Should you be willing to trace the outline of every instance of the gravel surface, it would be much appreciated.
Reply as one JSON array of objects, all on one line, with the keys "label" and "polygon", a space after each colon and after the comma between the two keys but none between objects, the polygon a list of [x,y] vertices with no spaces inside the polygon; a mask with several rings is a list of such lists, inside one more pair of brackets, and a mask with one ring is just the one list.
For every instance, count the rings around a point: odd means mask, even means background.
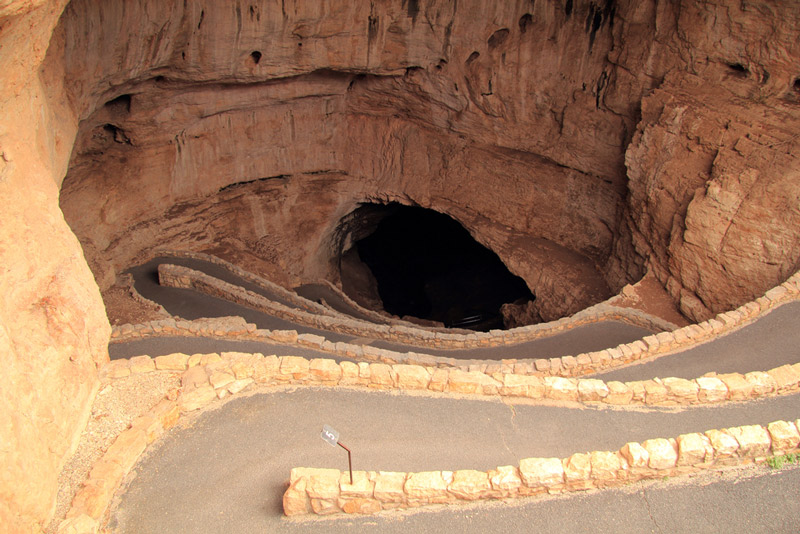
[{"label": "gravel surface", "polygon": [[121,432],[128,428],[133,420],[150,410],[170,392],[180,386],[180,373],[176,372],[159,371],[134,375],[108,383],[102,383],[93,404],[87,425],[82,434],[76,451],[65,465],[58,479],[59,488],[54,519],[46,530],[47,534],[55,533],[59,523],[65,516],[77,491],[86,479],[94,463],[99,460],[107,449]]}]

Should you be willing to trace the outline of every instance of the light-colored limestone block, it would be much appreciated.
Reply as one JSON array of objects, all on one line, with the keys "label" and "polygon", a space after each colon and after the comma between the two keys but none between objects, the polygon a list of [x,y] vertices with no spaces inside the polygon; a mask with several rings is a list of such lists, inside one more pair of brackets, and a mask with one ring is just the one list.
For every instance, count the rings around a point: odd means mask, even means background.
[{"label": "light-colored limestone block", "polygon": [[564,469],[560,458],[527,458],[520,461],[519,468],[522,480],[528,488],[532,488],[545,487],[564,483]]},{"label": "light-colored limestone block", "polygon": [[668,469],[676,466],[678,456],[677,452],[669,440],[661,438],[647,440],[641,444],[647,450],[649,457],[648,467],[652,469]]}]

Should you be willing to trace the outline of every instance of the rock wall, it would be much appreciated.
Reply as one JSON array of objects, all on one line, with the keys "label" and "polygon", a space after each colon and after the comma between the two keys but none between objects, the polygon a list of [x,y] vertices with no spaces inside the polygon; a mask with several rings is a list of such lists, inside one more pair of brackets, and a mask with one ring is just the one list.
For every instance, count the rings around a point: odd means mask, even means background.
[{"label": "rock wall", "polygon": [[33,532],[52,514],[57,487],[57,474],[74,447],[85,423],[98,383],[96,366],[108,361],[107,347],[110,331],[100,294],[84,259],[79,245],[58,208],[59,187],[54,177],[64,174],[72,143],[54,135],[59,111],[47,104],[41,79],[36,75],[64,2],[3,2],[0,7],[0,117],[0,203],[3,212],[0,227],[0,291],[3,300],[0,309],[0,383],[0,466],[0,532]]},{"label": "rock wall", "polygon": [[[341,219],[365,201],[397,201],[432,208],[453,216],[527,281],[537,296],[537,314],[546,320],[568,315],[609,296],[609,290],[637,277],[617,270],[611,278],[597,270],[608,261],[624,200],[623,150],[635,120],[601,105],[601,95],[609,80],[607,53],[612,45],[612,9],[586,4],[569,11],[554,3],[531,7],[527,1],[501,5],[476,3],[468,9],[446,2],[413,8],[389,5],[337,10],[324,2],[316,7],[251,4],[224,8],[157,3],[122,9],[113,3],[71,2],[59,29],[64,41],[51,49],[49,60],[65,65],[68,90],[87,110],[62,194],[62,208],[83,244],[101,287],[112,285],[116,273],[159,243],[205,250],[226,240],[228,252],[254,251],[260,269],[285,284],[336,276],[334,236]],[[217,212],[180,204],[207,198],[226,212],[239,212],[238,207],[223,207],[218,191],[230,185],[271,181],[274,186],[246,196],[248,219],[221,229]]]},{"label": "rock wall", "polygon": [[799,154],[796,134],[800,109],[800,71],[796,60],[800,51],[797,28],[800,17],[799,5],[686,3],[680,11],[674,43],[688,68],[674,72],[642,102],[642,119],[626,155],[630,195],[631,232],[635,246],[689,318],[700,321],[743,302],[786,279],[800,264],[798,190]]}]

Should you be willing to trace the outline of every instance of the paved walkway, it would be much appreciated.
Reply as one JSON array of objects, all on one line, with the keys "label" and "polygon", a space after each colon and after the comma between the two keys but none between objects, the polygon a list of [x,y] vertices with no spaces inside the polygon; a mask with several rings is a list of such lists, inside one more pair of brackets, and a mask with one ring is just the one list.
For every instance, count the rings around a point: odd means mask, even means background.
[{"label": "paved walkway", "polygon": [[[137,466],[136,475],[113,514],[118,533],[304,532],[314,529],[330,533],[334,523],[291,522],[282,517],[281,500],[290,468],[297,466],[347,468],[345,451],[328,446],[318,435],[324,423],[336,428],[352,451],[355,469],[410,471],[473,468],[483,470],[500,465],[515,464],[524,457],[562,457],[590,450],[616,450],[626,442],[746,424],[765,424],[777,419],[796,419],[800,413],[797,395],[712,407],[698,407],[681,409],[617,410],[606,408],[576,408],[506,403],[499,401],[401,395],[386,393],[308,388],[289,392],[264,393],[232,400],[218,410],[205,412],[184,428],[172,430]],[[471,513],[450,511],[414,516],[422,531],[463,532],[470,524],[448,522],[453,517]],[[507,509],[491,506],[481,510],[480,515],[506,522],[509,532],[530,532]],[[796,500],[799,487],[775,478],[770,483],[771,498],[785,502]],[[600,513],[613,520],[615,501],[605,502],[612,510],[594,510],[582,519],[580,509],[571,510],[570,524],[581,524]],[[349,532],[369,532],[377,520],[347,521]],[[525,505],[546,510],[551,504]],[[695,531],[691,527],[664,532]],[[410,533],[402,520],[397,526]],[[383,526],[394,522],[380,519]]]},{"label": "paved walkway", "polygon": [[781,306],[759,320],[739,330],[691,349],[627,367],[599,374],[594,377],[606,380],[628,381],[670,376],[691,379],[699,377],[708,372],[723,373],[761,371],[772,369],[788,363],[792,364],[800,362],[800,329],[797,324],[800,317],[800,302],[791,302]]},{"label": "paved walkway", "polygon": [[[558,407],[495,399],[471,399],[335,389],[303,388],[295,390],[262,392],[228,401],[220,409],[205,411],[174,430],[146,453],[112,514],[110,526],[117,533],[316,532],[594,532],[800,532],[800,468],[771,473],[762,468],[751,477],[717,481],[713,474],[687,485],[637,483],[630,488],[523,501],[512,504],[487,504],[374,517],[292,521],[282,517],[281,500],[290,469],[294,466],[347,468],[344,451],[327,446],[318,436],[323,424],[333,425],[353,452],[354,469],[415,471],[464,468],[487,469],[498,465],[515,464],[523,457],[562,457],[590,450],[615,450],[627,442],[747,424],[765,424],[775,420],[800,418],[800,395],[705,407],[618,409],[607,407]],[[783,362],[797,363],[798,329],[793,327],[800,303],[785,305],[738,332],[679,355],[667,356],[606,375],[618,379],[652,378],[654,372],[661,376],[700,376],[706,364],[716,371],[766,370]]]},{"label": "paved walkway", "polygon": [[[191,259],[158,258],[146,264],[129,270],[134,277],[136,290],[143,296],[162,305],[172,315],[192,320],[203,317],[240,316],[261,328],[275,330],[295,330],[299,332],[320,335],[333,342],[354,342],[403,353],[411,351],[463,359],[497,360],[507,358],[547,358],[578,354],[627,343],[651,334],[650,330],[616,321],[608,321],[582,326],[559,334],[525,343],[504,347],[460,350],[429,349],[411,345],[359,338],[349,335],[307,327],[188,289],[165,287],[158,284],[157,265],[161,262],[173,263],[204,271],[211,275],[233,283],[246,283],[225,269],[210,263]],[[181,341],[169,345],[157,340],[136,341],[138,353],[154,356],[180,351],[188,352]],[[131,347],[126,348],[112,342],[109,347],[112,359],[132,357]],[[262,343],[256,350],[268,354],[276,354],[283,351],[285,347]],[[271,294],[251,284],[245,284],[246,288],[272,298]],[[194,341],[191,345],[197,353],[198,342]],[[207,352],[215,351],[210,344]]]}]

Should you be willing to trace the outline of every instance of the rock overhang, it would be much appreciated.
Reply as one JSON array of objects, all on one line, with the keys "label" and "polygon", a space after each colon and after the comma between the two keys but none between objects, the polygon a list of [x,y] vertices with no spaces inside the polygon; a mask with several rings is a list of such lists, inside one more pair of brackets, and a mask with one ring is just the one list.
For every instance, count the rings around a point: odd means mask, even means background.
[{"label": "rock overhang", "polygon": [[[175,205],[196,202],[234,184],[271,181],[277,190],[283,189],[282,210],[257,208],[255,196],[249,202],[253,221],[283,210],[277,221],[248,227],[239,238],[247,246],[262,240],[292,243],[269,254],[292,259],[280,267],[292,282],[331,275],[317,252],[348,210],[369,199],[401,199],[445,213],[461,221],[514,268],[539,260],[510,243],[526,236],[546,249],[564,251],[551,257],[579,284],[586,266],[602,267],[610,255],[623,202],[621,118],[605,110],[596,114],[607,124],[616,123],[613,143],[588,139],[579,154],[554,149],[554,140],[545,138],[566,123],[545,109],[557,94],[546,72],[530,65],[535,25],[557,28],[564,40],[570,32],[582,35],[581,25],[565,25],[568,17],[555,6],[548,6],[536,20],[524,10],[482,6],[491,17],[508,19],[509,29],[484,20],[478,24],[487,40],[454,36],[455,28],[472,24],[450,3],[422,10],[432,21],[425,30],[392,6],[366,20],[339,21],[354,47],[369,53],[377,38],[384,46],[380,61],[333,51],[340,36],[319,31],[333,23],[324,12],[315,19],[287,19],[277,28],[274,16],[258,6],[243,13],[258,30],[248,29],[240,9],[153,7],[166,20],[158,29],[152,24],[126,26],[118,21],[89,37],[82,29],[119,12],[114,6],[75,1],[62,17],[63,47],[54,49],[52,56],[67,58],[67,87],[82,87],[85,110],[60,202],[71,225],[81,239],[101,288],[113,283],[114,273],[151,247],[156,232],[158,242],[193,235],[187,246],[203,246],[237,232],[238,225],[210,232],[167,224],[178,235],[172,236],[155,222]],[[564,287],[553,301],[570,303],[549,314],[553,319],[591,304],[584,291]],[[275,53],[259,48],[256,57],[243,42],[255,30]],[[95,68],[87,69],[78,49],[96,46],[110,53],[90,60]],[[551,291],[560,284],[554,274],[542,277],[541,267],[521,274],[528,280],[546,279]],[[539,83],[532,110],[512,97],[514,92],[530,92]],[[594,76],[602,61],[575,67],[571,76]],[[394,49],[394,40],[405,30],[421,42]],[[476,93],[476,85],[492,70],[492,94]],[[562,140],[589,135],[573,125],[571,135],[556,134]],[[517,76],[514,69],[531,69],[537,80]],[[216,60],[226,51],[232,62],[224,67]],[[224,39],[220,27],[236,34],[237,40]],[[581,259],[581,269],[570,268],[571,256]],[[305,245],[291,232],[303,227]],[[621,284],[592,276],[601,286]],[[474,47],[484,51],[482,58],[466,53]],[[101,74],[92,81],[85,79],[87,70]],[[359,26],[368,23],[366,42]],[[123,47],[126,37],[139,45]],[[152,45],[143,57],[142,42]],[[185,45],[177,38],[191,34]],[[594,35],[593,51],[601,46]],[[240,54],[249,65],[237,64]]]}]

